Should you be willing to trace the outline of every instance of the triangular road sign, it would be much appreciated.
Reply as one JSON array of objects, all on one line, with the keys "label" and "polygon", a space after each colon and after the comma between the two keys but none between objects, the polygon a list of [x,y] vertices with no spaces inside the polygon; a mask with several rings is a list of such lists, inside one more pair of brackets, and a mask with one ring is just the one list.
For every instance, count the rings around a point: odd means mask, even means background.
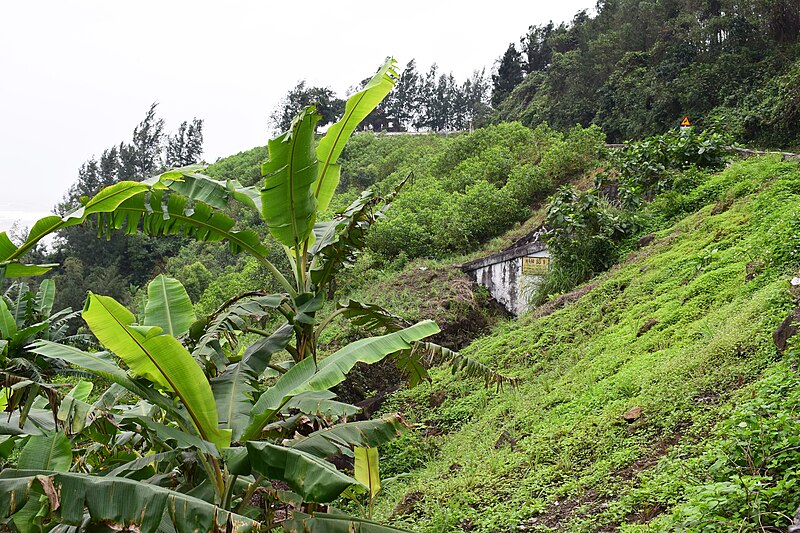
[{"label": "triangular road sign", "polygon": [[689,116],[684,116],[680,124],[681,127],[690,127],[692,124],[688,117]]}]

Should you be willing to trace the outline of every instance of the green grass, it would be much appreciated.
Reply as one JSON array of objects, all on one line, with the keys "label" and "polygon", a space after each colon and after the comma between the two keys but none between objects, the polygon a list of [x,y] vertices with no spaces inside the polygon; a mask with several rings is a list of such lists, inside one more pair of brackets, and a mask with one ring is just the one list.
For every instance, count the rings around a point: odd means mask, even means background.
[{"label": "green grass", "polygon": [[[729,419],[770,388],[758,380],[769,380],[782,364],[770,336],[792,307],[787,280],[800,264],[800,176],[798,165],[762,158],[738,163],[686,193],[673,196],[668,210],[657,202],[653,207],[654,220],[677,220],[684,213],[696,211],[660,232],[652,246],[633,253],[621,264],[592,282],[597,285],[578,301],[543,318],[525,317],[505,324],[462,351],[504,373],[523,379],[518,389],[485,390],[480,383],[437,371],[432,382],[395,395],[385,410],[398,410],[420,428],[383,452],[385,475],[411,471],[413,475],[388,485],[377,507],[380,518],[420,531],[517,531],[521,525],[530,530],[596,531],[602,528],[632,531],[678,529],[727,531],[742,521],[700,523],[691,519],[714,499],[714,489],[704,496],[700,488],[723,483],[707,468],[708,457],[725,457],[732,435]],[[773,508],[765,504],[766,513],[785,513],[800,500],[800,491],[789,486]],[[746,282],[746,265],[757,262],[762,265],[756,278]],[[622,416],[633,407],[641,408],[641,417],[629,424]],[[800,453],[785,462],[784,471],[800,468]],[[763,515],[764,523],[786,524],[779,514]],[[711,212],[719,201],[730,207]],[[737,468],[727,474],[735,485]],[[761,484],[774,488],[776,478]]]}]

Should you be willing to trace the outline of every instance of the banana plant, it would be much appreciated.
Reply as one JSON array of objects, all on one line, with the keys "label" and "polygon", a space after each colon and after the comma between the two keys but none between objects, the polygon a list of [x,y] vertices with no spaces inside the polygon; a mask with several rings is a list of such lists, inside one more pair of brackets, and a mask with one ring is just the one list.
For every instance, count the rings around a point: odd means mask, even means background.
[{"label": "banana plant", "polygon": [[[336,274],[349,265],[364,244],[364,234],[381,216],[402,184],[383,199],[368,191],[331,221],[319,222],[316,215],[328,208],[340,178],[339,158],[347,141],[357,126],[390,92],[397,77],[395,59],[387,61],[361,90],[347,100],[343,117],[329,129],[315,146],[315,128],[320,116],[314,106],[307,107],[294,118],[288,131],[268,142],[269,159],[262,166],[263,184],[245,188],[236,180],[218,181],[202,174],[202,166],[192,166],[169,171],[143,182],[120,182],[104,189],[91,199],[83,199],[83,206],[64,217],[50,216],[39,220],[31,229],[27,240],[19,246],[14,245],[5,233],[0,233],[0,275],[8,277],[41,273],[52,265],[25,265],[20,259],[45,236],[61,229],[95,218],[101,236],[122,229],[130,234],[139,231],[152,235],[182,234],[209,242],[226,241],[233,253],[249,253],[274,276],[286,296],[275,309],[283,315],[296,338],[291,353],[296,362],[309,358],[317,359],[317,344],[322,332],[343,310],[323,319],[318,318]],[[291,265],[291,272],[281,273],[270,260],[268,249],[252,229],[236,229],[236,221],[228,216],[226,209],[232,201],[255,211],[267,226],[272,237],[282,244]],[[398,363],[413,383],[427,376],[426,368],[432,360],[464,366],[461,355],[427,344],[411,351]],[[510,380],[483,366],[472,362],[466,367],[473,373],[500,384]]]},{"label": "banana plant", "polygon": [[79,315],[69,308],[53,313],[56,287],[54,280],[43,280],[35,292],[25,283],[15,282],[0,297],[0,388],[4,402],[3,409],[12,412],[19,406],[23,424],[35,400],[40,397],[48,401],[54,416],[57,412],[59,397],[57,388],[48,382],[54,374],[73,374],[74,372],[59,361],[42,357],[28,350],[26,346],[36,339],[44,339],[62,342],[87,342],[85,336],[77,335],[67,336],[68,322]]},{"label": "banana plant", "polygon": [[[173,512],[177,504],[201,514],[205,531],[267,529],[275,526],[340,531],[387,531],[369,521],[326,512],[326,505],[359,482],[324,459],[336,454],[352,455],[354,446],[374,448],[406,428],[399,416],[364,422],[346,422],[354,408],[336,401],[330,392],[358,362],[370,364],[391,356],[403,368],[420,377],[436,348],[422,343],[440,330],[432,321],[401,325],[375,321],[383,334],[358,340],[324,357],[319,345],[321,334],[336,316],[359,316],[359,305],[347,303],[321,318],[336,275],[350,264],[364,244],[364,236],[400,188],[381,199],[369,190],[331,221],[319,222],[316,215],[327,209],[339,181],[338,158],[354,129],[390,91],[397,76],[394,60],[389,60],[361,91],[348,98],[343,116],[315,146],[316,107],[308,106],[292,121],[289,131],[268,142],[269,158],[262,166],[263,184],[246,188],[236,181],[218,181],[202,174],[200,165],[171,170],[143,182],[121,182],[104,189],[69,215],[44,217],[32,227],[27,240],[18,246],[0,232],[0,276],[38,275],[51,265],[26,265],[20,259],[47,234],[94,218],[102,236],[118,229],[155,235],[183,234],[204,241],[226,241],[234,253],[249,253],[273,274],[283,291],[277,294],[253,293],[230,301],[211,316],[197,320],[184,290],[176,280],[160,277],[150,283],[143,315],[138,317],[110,297],[90,293],[81,317],[107,351],[89,352],[42,339],[29,349],[41,356],[60,359],[114,384],[98,407],[75,397],[69,427],[62,421],[50,428],[37,426],[38,435],[23,425],[7,429],[24,451],[39,439],[62,433],[70,436],[72,448],[83,450],[65,473],[44,466],[4,469],[0,486],[0,515],[27,528],[44,521],[75,526],[101,521],[134,526],[142,531],[183,531],[182,517]],[[267,248],[253,229],[238,229],[226,210],[232,201],[258,212],[272,237],[284,246],[292,272],[281,273],[270,260]],[[117,487],[159,502],[152,515],[128,514],[124,505],[114,517],[108,514]],[[69,507],[49,496],[52,490],[78,494]],[[273,331],[265,331],[263,317],[277,315],[283,322]],[[481,365],[469,367],[476,374],[505,380]],[[438,349],[442,359],[463,362],[454,353]],[[242,334],[256,335],[258,340],[243,347]],[[134,404],[117,405],[115,399],[133,396]],[[280,480],[287,485],[277,489],[268,480]],[[279,514],[275,502],[285,505]]]},{"label": "banana plant", "polygon": [[[72,525],[112,520],[115,524],[134,525],[144,531],[193,531],[202,523],[204,531],[265,529],[306,519],[286,512],[278,519],[253,504],[253,497],[293,506],[319,522],[324,514],[318,505],[330,503],[344,491],[360,485],[358,480],[336,469],[326,458],[342,454],[353,455],[354,446],[379,446],[407,429],[399,414],[377,420],[345,422],[358,409],[332,400],[329,388],[339,383],[356,363],[376,361],[439,331],[430,320],[402,330],[349,345],[316,363],[312,357],[296,363],[285,350],[284,372],[269,372],[270,359],[288,339],[276,341],[268,350],[260,340],[233,353],[210,341],[203,350],[189,336],[195,317],[187,293],[177,280],[160,276],[150,283],[143,316],[137,317],[110,297],[90,294],[81,317],[107,351],[93,353],[42,339],[29,348],[36,354],[65,361],[114,384],[99,401],[89,405],[87,386],[77,387],[68,395],[70,406],[58,426],[16,433],[22,448],[18,466],[0,471],[0,514],[22,531],[53,522]],[[250,299],[249,313],[279,305],[279,299]],[[339,424],[321,422],[305,437],[297,428],[311,419],[345,421]],[[73,462],[73,447],[79,444],[84,450],[93,449],[93,458]],[[221,372],[203,361],[210,348],[224,364]],[[196,514],[191,521],[173,511],[177,505]],[[134,496],[123,504],[113,498],[121,489]],[[280,480],[289,486],[278,495],[269,480]],[[118,405],[114,399],[135,398],[134,405]],[[371,531],[371,524],[353,519],[364,532]],[[69,513],[58,495],[71,500]],[[148,498],[158,502],[150,515]],[[196,347],[191,352],[177,337]],[[168,478],[175,487],[160,486]],[[209,320],[206,333],[215,328]]]}]

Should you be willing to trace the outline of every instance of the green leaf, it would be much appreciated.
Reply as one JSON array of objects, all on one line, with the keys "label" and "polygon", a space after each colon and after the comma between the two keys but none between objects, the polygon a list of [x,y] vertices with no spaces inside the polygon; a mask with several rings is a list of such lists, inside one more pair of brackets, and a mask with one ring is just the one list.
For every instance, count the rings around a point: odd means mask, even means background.
[{"label": "green leaf", "polygon": [[48,316],[51,314],[56,292],[55,281],[51,279],[46,279],[41,282],[38,293],[36,297],[36,309],[42,316]]},{"label": "green leaf", "polygon": [[90,293],[82,316],[100,342],[126,362],[133,372],[174,393],[183,405],[201,437],[221,447],[229,445],[231,432],[218,429],[218,418],[210,385],[202,371],[190,354],[173,336],[159,334],[152,327],[146,335],[133,327],[134,317],[131,312],[111,298]]},{"label": "green leaf", "polygon": [[282,411],[285,412],[295,409],[305,414],[314,415],[334,419],[349,417],[354,415],[360,412],[360,408],[350,404],[334,401],[335,395],[329,391],[320,391],[316,392],[308,392],[299,394],[286,403]]},{"label": "green leaf", "polygon": [[199,450],[217,457],[219,453],[212,443],[205,441],[194,435],[183,431],[175,427],[157,422],[148,417],[140,416],[125,416],[120,423],[121,427],[130,429],[134,431],[141,431],[141,429],[136,428],[133,424],[140,426],[155,435],[164,442],[168,442],[173,446],[182,449],[190,449]]},{"label": "green leaf", "polygon": [[88,416],[95,408],[91,405],[86,403],[93,388],[93,383],[84,381],[81,381],[63,398],[58,410],[57,417],[64,427],[68,429],[71,434],[78,433],[84,429]]},{"label": "green leaf", "polygon": [[17,246],[11,241],[7,234],[8,233],[4,231],[0,233],[0,261],[4,261],[10,257],[17,250]]},{"label": "green leaf", "polygon": [[263,428],[282,407],[295,395],[305,390],[309,380],[314,374],[316,370],[316,364],[312,358],[306,358],[280,377],[275,384],[262,394],[252,409],[250,415],[250,422],[243,436],[244,440],[253,440],[258,438]]},{"label": "green leaf", "polygon": [[62,432],[54,432],[48,435],[30,437],[27,444],[23,448],[18,461],[19,469],[38,470],[50,470],[62,472],[68,471],[72,463],[72,449],[69,439]]},{"label": "green leaf", "polygon": [[15,262],[11,262],[4,265],[0,266],[0,277],[10,278],[33,277],[42,275],[48,272],[53,268],[59,265],[55,263],[38,265],[32,265]]},{"label": "green leaf", "polygon": [[130,181],[123,181],[102,190],[82,207],[62,217],[55,215],[51,215],[38,220],[29,231],[26,241],[9,253],[10,249],[7,245],[0,244],[4,261],[18,259],[37,244],[42,238],[60,229],[82,223],[90,215],[100,213],[108,213],[117,209],[126,200],[149,189],[148,185]]},{"label": "green leaf", "polygon": [[[420,342],[412,352],[404,355],[412,358],[416,357],[425,361],[428,366],[432,366],[440,364],[450,364],[453,374],[460,372],[469,377],[475,377],[484,380],[486,386],[493,384],[499,388],[506,384],[513,386],[518,385],[519,379],[502,375],[476,360],[462,355],[460,353],[430,342]],[[402,364],[396,360],[398,367]]]},{"label": "green leaf", "polygon": [[111,357],[109,353],[104,351],[91,353],[86,352],[74,347],[60,344],[44,340],[39,340],[28,346],[28,350],[34,353],[55,359],[61,359],[79,367],[90,371],[108,379],[114,376],[113,382],[119,379],[123,381],[128,380],[127,374],[116,363]]},{"label": "green leaf", "polygon": [[356,447],[354,450],[355,457],[354,470],[355,479],[368,488],[370,496],[370,498],[375,498],[380,491],[381,487],[379,473],[379,458],[377,448]]},{"label": "green leaf", "polygon": [[[158,181],[174,191],[195,201],[200,201],[220,209],[227,209],[229,200],[232,198],[255,210],[260,216],[261,212],[261,199],[260,194],[254,187],[244,187],[236,180],[221,181],[193,171],[205,169],[201,164],[170,171],[145,183]],[[177,172],[180,176],[173,180]]]},{"label": "green leaf", "polygon": [[60,507],[56,516],[57,522],[82,527],[87,511],[89,524],[124,526],[145,533],[156,533],[163,519],[176,533],[217,532],[243,533],[260,529],[261,524],[249,518],[232,513],[199,499],[154,485],[118,477],[94,477],[83,474],[7,469],[0,473],[0,518],[7,518],[33,498],[38,498],[44,484],[51,484]]},{"label": "green leaf", "polygon": [[285,481],[292,489],[303,497],[304,501],[323,503],[330,502],[352,485],[357,484],[356,480],[338,471],[331,463],[307,453],[279,446],[266,442],[248,442],[246,445],[252,470],[271,479],[277,479]]},{"label": "green leaf", "polygon": [[276,330],[269,337],[261,339],[248,346],[241,361],[246,364],[252,369],[256,376],[260,376],[267,367],[273,355],[282,351],[288,344],[294,334],[294,330],[291,324],[285,323]]},{"label": "green leaf", "polygon": [[264,186],[261,192],[263,215],[271,234],[282,244],[290,248],[296,248],[311,235],[316,215],[316,203],[311,188],[317,177],[317,160],[313,146],[315,126],[320,117],[314,106],[310,106],[300,113],[293,121],[289,131],[268,142],[269,160],[262,165],[262,174],[265,178]]},{"label": "green leaf", "polygon": [[314,184],[314,195],[317,201],[317,210],[322,211],[327,209],[339,182],[340,174],[340,168],[337,161],[348,139],[355,129],[377,106],[391,91],[397,78],[396,63],[395,59],[389,59],[379,70],[363,89],[350,97],[347,101],[342,119],[330,127],[316,149],[316,155],[319,162],[317,179]]},{"label": "green leaf", "polygon": [[426,320],[404,329],[386,335],[362,339],[356,341],[342,348],[319,363],[318,372],[308,381],[307,390],[322,390],[329,389],[344,380],[345,376],[358,361],[371,364],[379,361],[389,354],[410,348],[411,344],[424,338],[438,333],[441,329],[432,321]]},{"label": "green leaf", "polygon": [[216,404],[220,426],[232,430],[232,440],[236,442],[241,438],[244,431],[248,424],[250,412],[253,407],[253,397],[255,389],[251,383],[258,380],[255,374],[243,361],[228,366],[225,371],[211,380],[211,386]]},{"label": "green leaf", "polygon": [[286,446],[323,458],[349,451],[352,446],[361,446],[376,447],[395,439],[409,428],[399,414],[393,414],[377,420],[369,420],[335,425],[331,428],[317,431],[306,437],[289,441]]},{"label": "green leaf", "polygon": [[16,322],[8,307],[4,298],[0,295],[0,336],[6,339],[11,339],[16,334],[17,330]]},{"label": "green leaf", "polygon": [[166,333],[175,337],[188,333],[190,327],[196,318],[191,301],[183,285],[176,279],[167,277],[163,275],[159,275],[148,284],[148,298],[145,310],[143,323],[147,326],[158,326]]}]

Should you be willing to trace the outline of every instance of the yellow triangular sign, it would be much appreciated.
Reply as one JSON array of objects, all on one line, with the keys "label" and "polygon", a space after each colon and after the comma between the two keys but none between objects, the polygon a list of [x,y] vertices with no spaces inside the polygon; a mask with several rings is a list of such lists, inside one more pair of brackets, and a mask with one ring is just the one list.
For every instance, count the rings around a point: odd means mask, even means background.
[{"label": "yellow triangular sign", "polygon": [[680,124],[681,127],[688,127],[692,125],[691,121],[689,120],[688,116],[684,116]]}]

